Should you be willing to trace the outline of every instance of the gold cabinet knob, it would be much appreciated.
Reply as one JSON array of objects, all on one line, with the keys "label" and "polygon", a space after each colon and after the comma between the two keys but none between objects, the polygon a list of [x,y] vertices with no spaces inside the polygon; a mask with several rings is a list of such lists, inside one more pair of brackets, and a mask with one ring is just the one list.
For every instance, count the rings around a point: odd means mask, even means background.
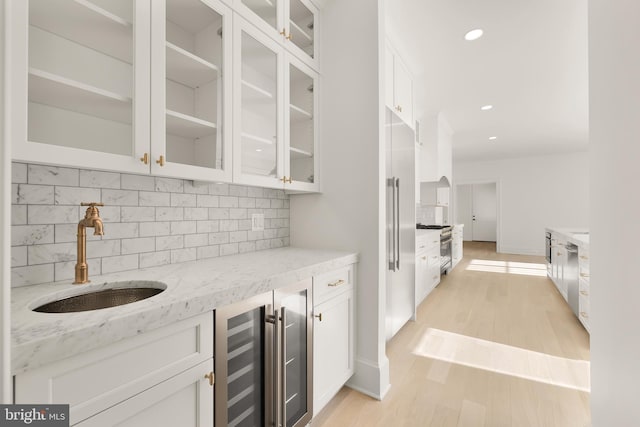
[{"label": "gold cabinet knob", "polygon": [[164,155],[160,155],[159,159],[155,161],[157,162],[156,163],[160,165],[162,168],[165,164],[165,160]]},{"label": "gold cabinet knob", "polygon": [[289,183],[291,184],[292,183],[292,179],[293,178],[284,176],[279,180],[282,181],[284,183]]},{"label": "gold cabinet knob", "polygon": [[210,387],[211,386],[213,386],[215,382],[215,377],[213,372],[211,372],[209,373],[204,375],[204,378],[209,380]]},{"label": "gold cabinet knob", "polygon": [[145,152],[143,156],[143,157],[140,158],[140,161],[147,165],[149,164],[149,154]]},{"label": "gold cabinet knob", "polygon": [[322,321],[322,313],[318,313],[320,314],[314,316],[314,317],[318,318],[321,323]]},{"label": "gold cabinet knob", "polygon": [[422,256],[421,258],[422,260],[426,260],[428,258],[426,256]]}]

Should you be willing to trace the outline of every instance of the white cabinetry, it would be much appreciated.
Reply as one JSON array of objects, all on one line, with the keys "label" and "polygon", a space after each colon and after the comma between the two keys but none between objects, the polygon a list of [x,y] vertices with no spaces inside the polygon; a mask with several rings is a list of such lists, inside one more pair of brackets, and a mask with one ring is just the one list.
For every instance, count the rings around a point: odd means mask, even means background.
[{"label": "white cabinetry", "polygon": [[233,1],[235,9],[246,19],[311,67],[318,69],[318,60],[317,56],[318,50],[317,42],[318,38],[318,10],[310,0],[228,0]]},{"label": "white cabinetry", "polygon": [[413,129],[415,125],[413,115],[413,83],[411,75],[406,66],[402,61],[398,54],[387,44],[385,54],[385,102],[388,108],[395,112],[407,125]]},{"label": "white cabinetry", "polygon": [[420,182],[433,182],[440,181],[444,176],[447,182],[443,185],[449,186],[452,181],[452,137],[453,133],[451,128],[443,114],[441,112],[437,115],[426,116],[419,119],[420,137],[420,141],[422,144]]},{"label": "white cabinetry", "polygon": [[[15,376],[15,403],[70,404],[70,425],[94,426],[119,423],[132,426],[173,425],[213,425],[213,389],[208,378],[213,378],[213,314],[209,312],[138,336],[126,339],[106,347],[93,350],[19,374]],[[167,420],[180,420],[177,422],[167,424]]]},{"label": "white cabinetry", "polygon": [[579,316],[578,314],[579,319],[589,333],[590,331],[590,270],[589,251],[583,247],[579,247]]},{"label": "white cabinetry", "polygon": [[314,370],[313,375],[314,415],[318,413],[340,389],[354,373],[354,267],[350,266],[345,268],[314,277],[313,282],[314,304]]},{"label": "white cabinetry", "polygon": [[463,257],[463,232],[464,224],[457,224],[453,226],[452,235],[452,270],[460,262]]},{"label": "white cabinetry", "polygon": [[438,229],[433,231],[420,231],[416,238],[416,299],[416,308],[440,282],[440,233]]},{"label": "white cabinetry", "polygon": [[557,235],[552,235],[552,273],[551,277],[558,290],[565,300],[566,302],[568,299],[568,293],[567,284],[564,279],[564,272],[567,261],[567,254],[565,246],[566,242],[558,237]]},{"label": "white cabinetry", "polygon": [[22,161],[48,163],[98,169],[212,180],[231,180],[229,124],[231,119],[224,114],[230,107],[231,91],[227,79],[231,74],[230,9],[217,0],[159,0],[152,3],[144,0],[84,1],[62,0],[10,0],[11,12],[9,40],[11,44],[11,86],[13,158]]},{"label": "white cabinetry", "polygon": [[303,191],[317,191],[317,125],[316,114],[318,110],[317,95],[318,74],[294,56],[286,52],[282,46],[236,14],[234,22],[234,66],[237,71],[233,90],[237,100],[234,104],[234,182],[251,185]]}]

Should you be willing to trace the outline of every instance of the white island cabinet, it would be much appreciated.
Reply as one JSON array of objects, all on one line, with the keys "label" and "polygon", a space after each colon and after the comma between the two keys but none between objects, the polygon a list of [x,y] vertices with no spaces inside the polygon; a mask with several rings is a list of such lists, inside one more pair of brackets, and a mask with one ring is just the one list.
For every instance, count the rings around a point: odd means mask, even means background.
[{"label": "white island cabinet", "polygon": [[70,425],[93,426],[117,425],[141,427],[166,425],[195,426],[213,426],[213,312],[207,312],[195,317],[96,349],[26,371],[15,376],[15,404],[70,404]]},{"label": "white island cabinet", "polygon": [[354,265],[317,276],[313,277],[314,311],[314,370],[313,374],[314,416],[326,405],[354,373],[354,318]]}]

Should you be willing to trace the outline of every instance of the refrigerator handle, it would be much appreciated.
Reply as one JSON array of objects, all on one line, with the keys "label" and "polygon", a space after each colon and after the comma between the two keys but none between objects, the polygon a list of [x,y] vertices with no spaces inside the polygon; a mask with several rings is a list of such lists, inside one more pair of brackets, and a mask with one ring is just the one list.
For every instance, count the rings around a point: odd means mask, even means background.
[{"label": "refrigerator handle", "polygon": [[396,196],[397,198],[395,202],[396,212],[395,216],[396,220],[396,237],[397,241],[395,245],[396,249],[396,269],[399,270],[400,268],[400,181],[398,177],[396,180]]},{"label": "refrigerator handle", "polygon": [[286,353],[287,349],[286,330],[286,311],[285,307],[281,307],[281,339],[280,343],[281,347],[280,352],[281,352],[280,363],[280,388],[281,394],[280,398],[281,412],[281,426],[286,427],[287,420],[286,409]]},{"label": "refrigerator handle", "polygon": [[396,239],[397,241],[396,232],[396,187],[395,185],[396,179],[397,178],[393,177],[387,180],[392,189],[392,236],[391,240],[392,250],[390,255],[389,264],[389,270],[396,272]]}]

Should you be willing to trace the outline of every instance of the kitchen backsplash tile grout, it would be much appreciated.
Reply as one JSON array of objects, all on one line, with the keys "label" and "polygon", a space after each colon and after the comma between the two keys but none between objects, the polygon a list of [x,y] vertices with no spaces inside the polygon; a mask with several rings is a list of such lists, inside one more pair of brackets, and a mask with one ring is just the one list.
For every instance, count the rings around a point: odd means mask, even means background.
[{"label": "kitchen backsplash tile grout", "polygon": [[[21,163],[14,162],[12,172],[12,287],[72,279],[74,274],[77,223],[84,216],[85,208],[80,206],[81,202],[100,201],[106,204],[99,210],[105,224],[105,236],[92,236],[92,230],[87,230],[87,255],[91,276],[167,264],[261,250],[289,245],[289,198],[282,190],[227,184],[207,183],[178,179]],[[254,212],[264,214],[265,231],[251,231],[251,216]]]}]

